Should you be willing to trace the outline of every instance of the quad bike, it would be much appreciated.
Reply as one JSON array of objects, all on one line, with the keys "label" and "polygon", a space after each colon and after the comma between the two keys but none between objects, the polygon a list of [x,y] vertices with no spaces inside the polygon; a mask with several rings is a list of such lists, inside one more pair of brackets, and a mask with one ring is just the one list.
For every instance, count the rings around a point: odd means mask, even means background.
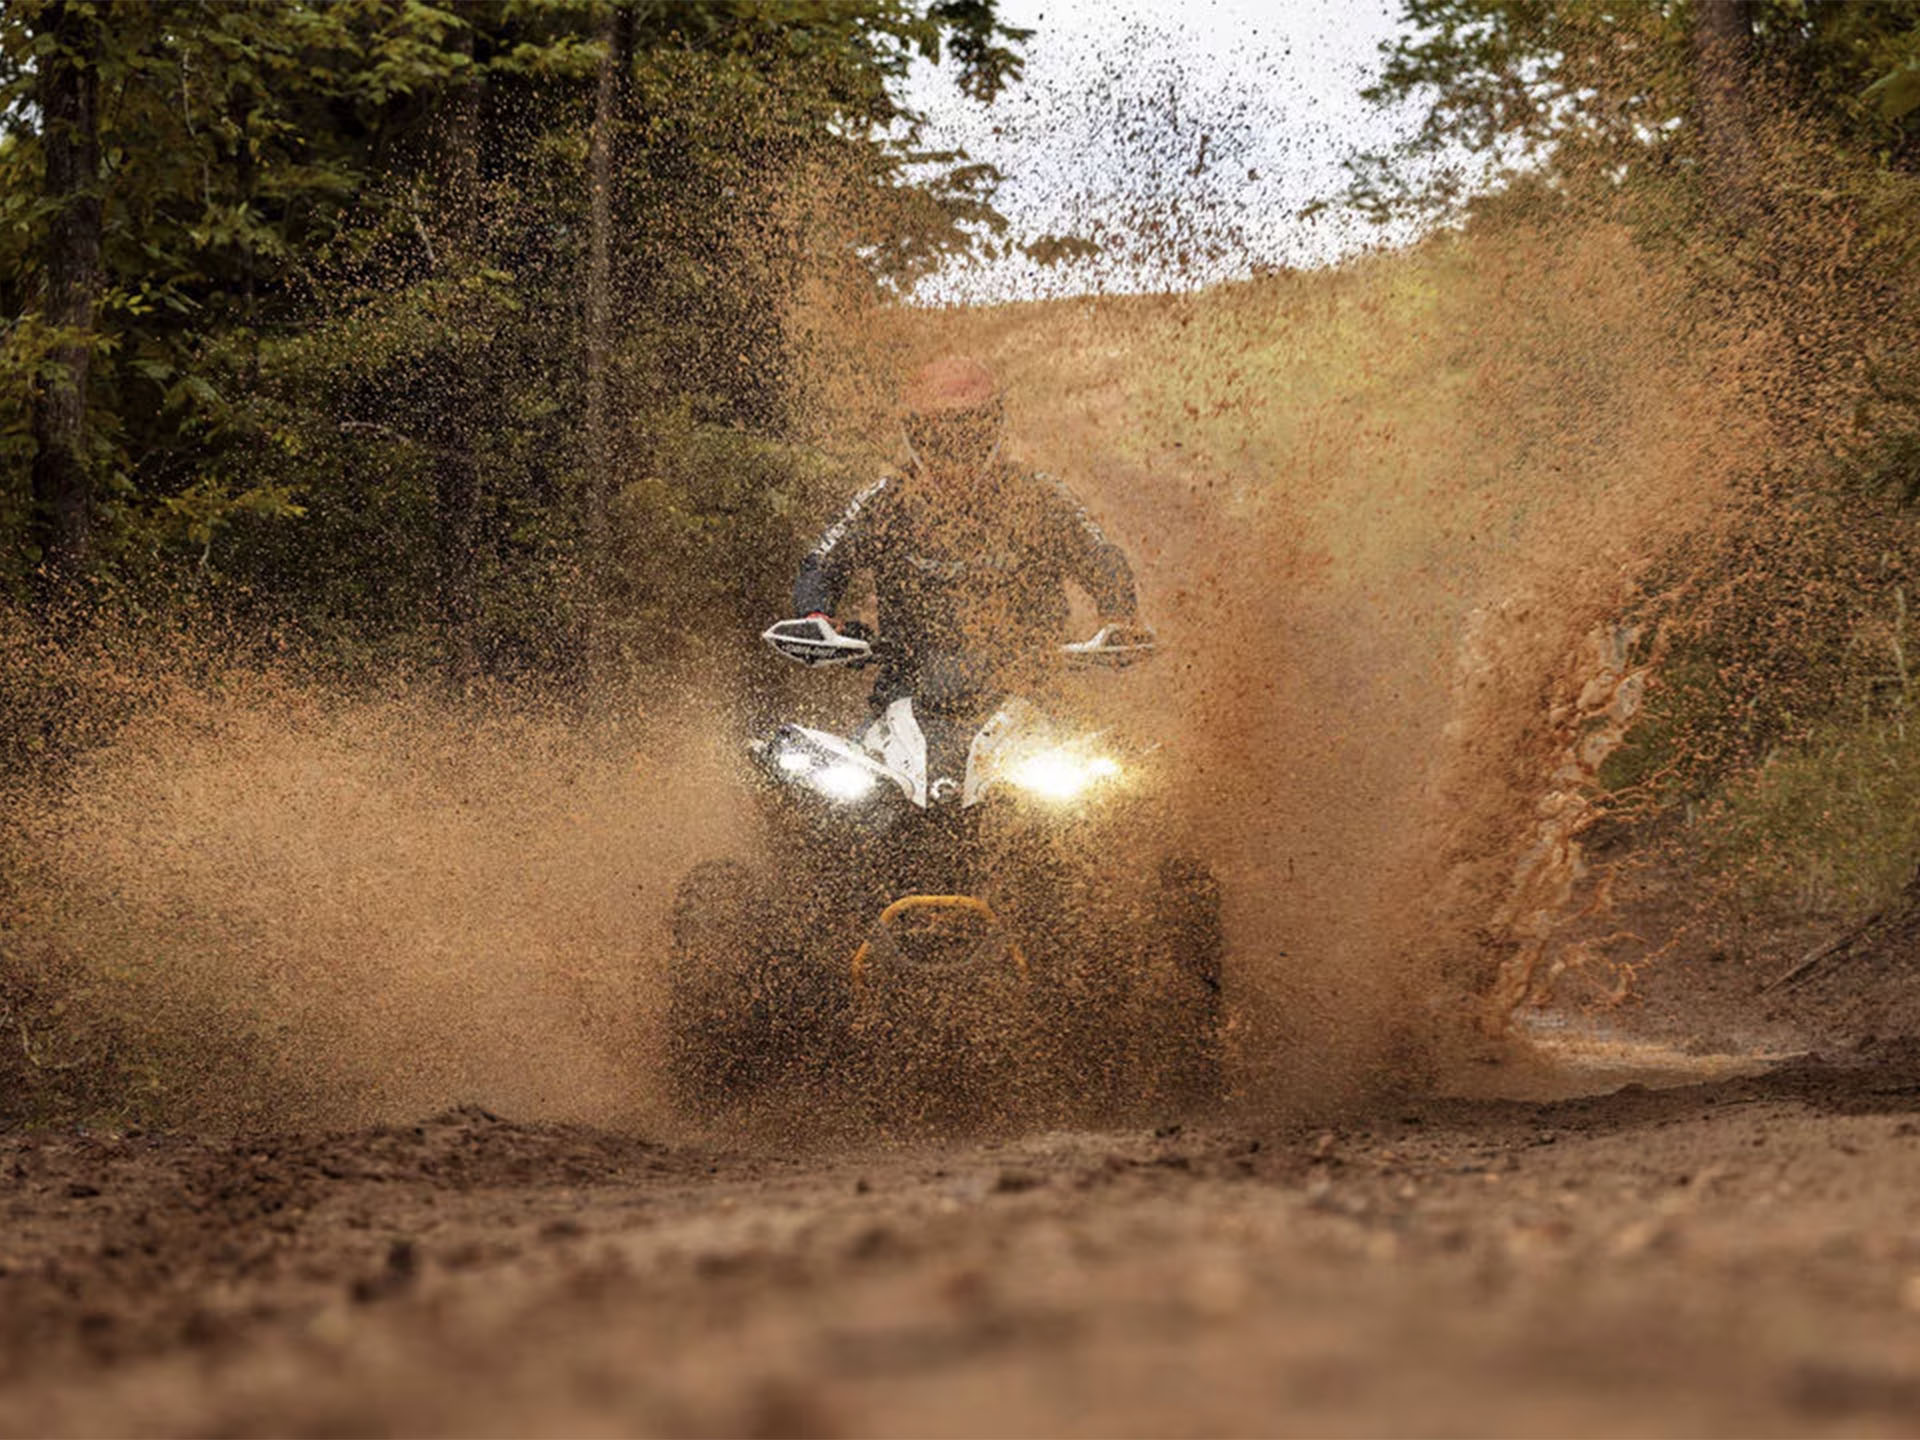
[{"label": "quad bike", "polygon": [[[1161,849],[1166,795],[1157,746],[1127,746],[1110,733],[1082,731],[1011,687],[1021,670],[1029,691],[1047,689],[1045,673],[991,656],[951,656],[917,662],[912,694],[891,701],[851,738],[791,723],[753,739],[749,748],[773,835],[772,862],[707,861],[686,875],[675,896],[669,981],[668,1060],[676,1099],[699,1112],[808,1085],[839,1090],[883,1117],[940,1124],[1168,1115],[1205,1103],[1220,1089],[1222,936],[1219,889],[1204,863]],[[777,623],[761,637],[780,654],[807,666],[866,666],[887,653],[863,628],[810,619]],[[1152,655],[1151,637],[1111,625],[1053,657],[1066,666],[1120,668]]]}]

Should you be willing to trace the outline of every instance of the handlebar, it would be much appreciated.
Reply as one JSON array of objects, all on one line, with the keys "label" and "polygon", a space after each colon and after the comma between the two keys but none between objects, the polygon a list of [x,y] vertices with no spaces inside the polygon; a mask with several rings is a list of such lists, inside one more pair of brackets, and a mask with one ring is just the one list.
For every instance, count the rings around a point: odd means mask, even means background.
[{"label": "handlebar", "polygon": [[1156,640],[1152,631],[1141,626],[1103,625],[1093,636],[1083,642],[1065,644],[1059,647],[1070,663],[1108,668],[1122,668],[1149,658],[1156,652]]},{"label": "handlebar", "polygon": [[[853,633],[854,621],[845,633],[821,616],[779,621],[762,633],[761,639],[783,657],[809,667],[864,666],[886,652],[885,638]],[[1123,668],[1153,656],[1157,646],[1152,632],[1140,626],[1104,625],[1088,640],[1059,646],[1059,652],[1070,665],[1106,668]]]},{"label": "handlebar", "polygon": [[872,659],[874,647],[868,640],[839,632],[828,620],[820,617],[780,621],[762,633],[762,640],[784,657],[809,667],[859,665]]}]

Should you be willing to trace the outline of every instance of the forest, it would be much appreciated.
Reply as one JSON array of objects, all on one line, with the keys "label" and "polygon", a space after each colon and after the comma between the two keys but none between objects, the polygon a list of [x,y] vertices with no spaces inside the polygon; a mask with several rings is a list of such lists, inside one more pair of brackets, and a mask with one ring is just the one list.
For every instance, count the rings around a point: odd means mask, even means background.
[{"label": "forest", "polygon": [[923,147],[899,82],[919,57],[956,67],[966,92],[987,101],[1019,75],[1018,39],[986,3],[653,4],[523,0],[435,5],[399,0],[269,4],[29,3],[4,16],[0,273],[4,305],[4,590],[11,612],[34,623],[220,624],[240,645],[297,644],[322,665],[405,665],[462,684],[477,676],[561,681],[658,642],[636,639],[669,611],[697,629],[738,613],[780,548],[779,518],[823,467],[808,319],[876,303],[955,250],[994,239],[991,170]]},{"label": "forest", "polygon": [[[916,56],[957,67],[963,92],[987,103],[1019,78],[1021,36],[984,0],[879,4],[336,0],[258,5],[17,2],[3,22],[0,272],[6,322],[0,407],[6,602],[16,625],[107,618],[220,624],[234,643],[298,644],[329,664],[398,663],[451,677],[579,677],[592,659],[655,654],[660,616],[697,628],[758,613],[793,549],[788,515],[846,484],[847,457],[835,446],[861,311],[881,306],[948,256],[1004,244],[991,167],[925,149],[901,83]],[[1781,453],[1769,483],[1912,498],[1915,456],[1905,303],[1912,253],[1920,47],[1909,6],[1728,0],[1627,5],[1414,0],[1371,98],[1424,106],[1424,124],[1394,153],[1356,157],[1350,200],[1380,213],[1489,224],[1522,209],[1614,218],[1790,332],[1800,396],[1766,397],[1820,411],[1817,459]]]}]

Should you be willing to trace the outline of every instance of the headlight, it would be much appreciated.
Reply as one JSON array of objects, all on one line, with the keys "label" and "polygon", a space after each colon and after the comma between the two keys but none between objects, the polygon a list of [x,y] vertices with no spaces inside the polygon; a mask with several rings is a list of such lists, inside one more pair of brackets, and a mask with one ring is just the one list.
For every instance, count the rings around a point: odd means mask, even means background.
[{"label": "headlight", "polygon": [[851,803],[863,799],[875,789],[876,779],[870,770],[847,761],[839,761],[827,765],[813,772],[808,778],[815,788],[830,798]]},{"label": "headlight", "polygon": [[834,801],[854,804],[868,797],[878,785],[878,779],[872,770],[853,761],[826,753],[802,743],[789,742],[776,749],[773,755],[774,765],[782,775]]},{"label": "headlight", "polygon": [[1048,800],[1062,802],[1074,800],[1096,784],[1118,778],[1122,769],[1114,759],[1103,755],[1089,755],[1062,749],[1053,749],[1032,754],[1015,763],[1008,773],[1008,778],[1015,786]]}]

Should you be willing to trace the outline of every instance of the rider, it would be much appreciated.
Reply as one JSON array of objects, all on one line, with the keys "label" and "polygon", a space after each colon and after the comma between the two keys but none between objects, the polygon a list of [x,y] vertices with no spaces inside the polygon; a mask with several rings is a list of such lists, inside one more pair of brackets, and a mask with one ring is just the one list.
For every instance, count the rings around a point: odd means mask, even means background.
[{"label": "rider", "polygon": [[856,569],[873,572],[880,630],[891,646],[873,697],[878,707],[911,690],[916,663],[928,657],[990,648],[999,653],[1024,653],[1058,639],[1068,617],[1067,581],[1087,592],[1103,625],[1135,626],[1136,597],[1130,564],[1064,484],[1003,457],[1004,399],[991,371],[975,359],[950,355],[927,364],[909,379],[902,394],[903,428],[911,464],[902,474],[887,474],[855,497],[804,558],[794,589],[795,614],[831,623]]}]

